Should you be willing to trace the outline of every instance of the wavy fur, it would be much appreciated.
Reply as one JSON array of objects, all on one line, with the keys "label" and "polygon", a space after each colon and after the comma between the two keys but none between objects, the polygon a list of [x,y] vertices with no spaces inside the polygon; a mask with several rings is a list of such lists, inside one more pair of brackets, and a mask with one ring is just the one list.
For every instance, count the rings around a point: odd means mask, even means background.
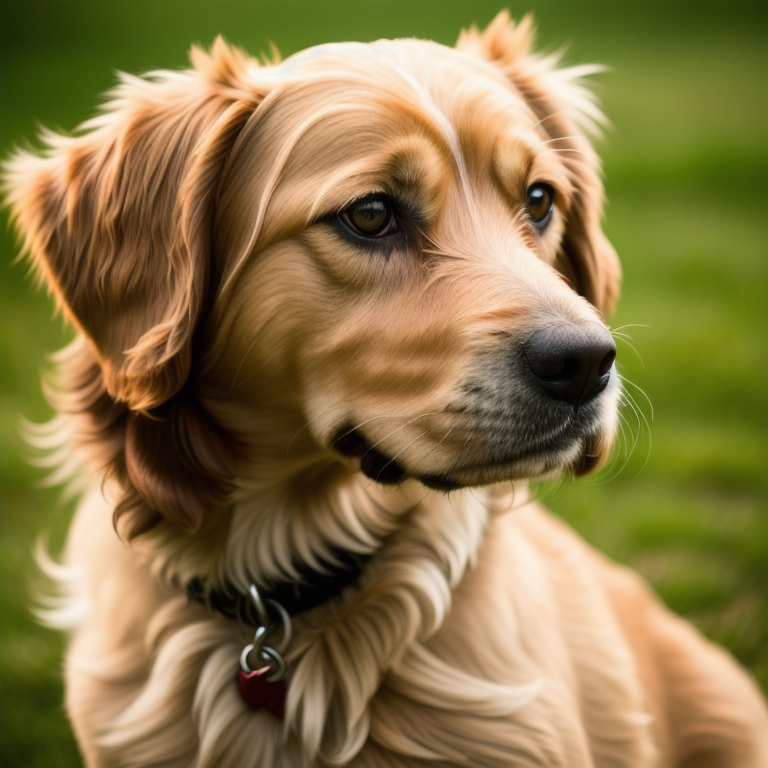
[{"label": "wavy fur", "polygon": [[[37,447],[57,450],[64,473],[84,473],[89,486],[69,533],[64,570],[48,567],[68,593],[49,618],[73,633],[67,657],[67,708],[87,766],[241,768],[324,766],[762,766],[768,762],[768,719],[754,686],[729,659],[661,607],[637,577],[607,562],[527,498],[526,479],[585,473],[605,459],[614,436],[619,389],[604,318],[619,295],[619,262],[600,228],[602,193],[597,159],[586,135],[604,120],[580,78],[595,68],[560,69],[556,58],[531,54],[531,25],[500,14],[485,31],[463,32],[456,50],[417,40],[323,46],[262,65],[218,39],[210,55],[194,49],[191,70],[122,78],[100,114],[70,138],[47,133],[42,155],[20,152],[5,164],[5,190],[30,260],[80,335],[59,357],[60,375],[52,399],[60,413],[53,428],[34,432]],[[188,600],[184,586],[194,580],[240,590],[331,568],[339,549],[369,558],[359,581],[317,608],[293,616],[285,721],[245,706],[235,680],[239,655],[253,631]],[[549,369],[551,348],[578,343],[602,359],[600,375],[562,393],[563,374]],[[349,216],[360,200],[388,201],[387,235],[362,236]],[[535,188],[552,190],[554,205],[539,221],[529,198]]]}]

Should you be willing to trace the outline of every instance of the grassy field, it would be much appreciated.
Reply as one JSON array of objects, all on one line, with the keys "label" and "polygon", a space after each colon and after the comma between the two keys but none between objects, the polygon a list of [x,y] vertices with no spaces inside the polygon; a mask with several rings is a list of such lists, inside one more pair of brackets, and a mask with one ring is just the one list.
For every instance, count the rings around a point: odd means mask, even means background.
[{"label": "grassy field", "polygon": [[[768,310],[768,17],[764,2],[676,2],[560,0],[526,4],[507,3],[516,17],[534,8],[542,44],[548,51],[568,45],[567,62],[601,61],[611,68],[595,82],[613,126],[597,145],[604,161],[609,203],[605,226],[625,264],[624,296],[612,323],[633,338],[619,347],[621,369],[642,416],[625,411],[630,427],[611,467],[596,477],[541,489],[547,503],[607,554],[642,571],[666,601],[712,638],[726,645],[768,691]],[[429,37],[451,45],[462,25],[489,22],[502,3],[482,0],[296,1],[113,0],[109,2],[4,0],[0,14],[0,151],[5,156],[14,145],[33,139],[38,124],[69,130],[92,113],[99,94],[112,84],[114,69],[135,72],[184,66],[190,42],[210,45],[216,33],[256,54],[273,42],[285,54],[322,41],[400,36]],[[49,416],[37,382],[48,355],[69,337],[43,293],[34,293],[24,265],[14,264],[13,237],[3,225],[0,264],[0,489],[0,766],[63,768],[80,764],[61,706],[61,638],[36,625],[29,611],[29,593],[37,578],[31,553],[38,533],[47,530],[54,549],[60,544],[71,510],[57,490],[40,488],[41,472],[28,465],[18,430],[19,416],[40,420]]]}]

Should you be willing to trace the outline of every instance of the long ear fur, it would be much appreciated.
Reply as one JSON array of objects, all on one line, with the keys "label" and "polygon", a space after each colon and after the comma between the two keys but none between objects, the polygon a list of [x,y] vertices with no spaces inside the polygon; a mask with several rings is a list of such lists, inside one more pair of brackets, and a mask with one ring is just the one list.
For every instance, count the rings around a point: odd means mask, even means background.
[{"label": "long ear fur", "polygon": [[197,530],[205,515],[223,504],[232,488],[227,459],[234,449],[197,404],[188,382],[195,330],[205,310],[212,270],[211,235],[216,197],[230,147],[264,95],[245,76],[246,68],[256,64],[218,39],[210,57],[193,48],[194,69],[180,73],[158,72],[143,79],[124,76],[101,115],[83,126],[81,134],[71,138],[46,134],[47,150],[42,157],[21,151],[4,165],[4,187],[26,249],[36,269],[82,336],[61,358],[61,393],[54,397],[61,410],[76,416],[75,443],[88,454],[90,446],[99,445],[98,466],[119,479],[124,494],[115,511],[128,538],[148,529],[163,516],[186,530]]},{"label": "long ear fur", "polygon": [[603,189],[599,174],[599,162],[590,144],[578,127],[593,132],[604,120],[591,94],[577,81],[583,76],[600,70],[594,66],[557,69],[558,56],[538,57],[530,53],[533,34],[531,17],[526,15],[517,26],[512,23],[507,11],[501,11],[482,33],[473,28],[461,34],[456,46],[497,65],[526,100],[539,121],[539,127],[547,134],[552,146],[560,150],[569,150],[562,153],[575,190],[574,201],[569,211],[558,266],[577,291],[605,314],[611,313],[619,292],[621,273],[618,259],[600,226],[603,204]]},{"label": "long ear fur", "polygon": [[209,274],[211,215],[221,169],[234,137],[253,111],[259,95],[234,88],[213,78],[233,71],[240,55],[217,40],[211,60],[198,51],[192,52],[199,69],[177,74],[159,72],[145,79],[123,76],[102,114],[84,125],[82,135],[67,138],[50,133],[44,135],[48,148],[43,157],[22,151],[5,164],[5,184],[15,220],[34,265],[72,322],[90,341],[101,366],[109,395],[136,411],[148,411],[178,392],[188,376],[193,332],[204,305]]}]

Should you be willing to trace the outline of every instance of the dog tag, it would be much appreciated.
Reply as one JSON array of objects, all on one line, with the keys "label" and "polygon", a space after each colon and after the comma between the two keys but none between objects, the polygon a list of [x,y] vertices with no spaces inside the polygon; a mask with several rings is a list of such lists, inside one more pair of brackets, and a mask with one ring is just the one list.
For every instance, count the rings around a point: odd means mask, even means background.
[{"label": "dog tag", "polygon": [[269,681],[266,676],[273,671],[269,665],[246,674],[243,670],[239,670],[239,684],[244,700],[253,711],[265,706],[278,720],[284,719],[286,691],[286,684],[284,680]]}]

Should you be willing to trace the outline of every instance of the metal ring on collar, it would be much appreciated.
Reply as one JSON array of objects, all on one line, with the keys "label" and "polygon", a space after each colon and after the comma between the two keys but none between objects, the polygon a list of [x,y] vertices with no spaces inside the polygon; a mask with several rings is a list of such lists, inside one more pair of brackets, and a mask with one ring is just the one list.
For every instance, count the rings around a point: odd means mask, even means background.
[{"label": "metal ring on collar", "polygon": [[250,668],[247,662],[249,656],[255,651],[261,656],[263,651],[262,644],[265,636],[267,632],[266,628],[262,626],[256,630],[253,642],[245,647],[241,653],[240,660],[241,669],[248,674],[253,671]]},{"label": "metal ring on collar", "polygon": [[[285,662],[281,655],[274,649],[266,645],[258,651],[261,657],[273,671],[267,675],[266,679],[271,682],[279,681],[284,675],[286,668]],[[248,663],[248,657],[256,648],[255,644],[250,644],[242,650],[240,657],[240,666],[242,671],[247,674],[251,674],[254,670],[251,669]]]},{"label": "metal ring on collar", "polygon": [[251,584],[249,588],[249,593],[254,603],[259,620],[262,626],[267,627],[271,623],[265,605],[257,588],[254,584]]},{"label": "metal ring on collar", "polygon": [[255,648],[254,644],[248,644],[242,651],[240,657],[240,666],[241,670],[247,674],[249,674],[254,671],[249,667],[248,662],[248,657]]},{"label": "metal ring on collar", "polygon": [[[285,673],[286,665],[282,656],[274,649],[266,645],[261,651],[261,658],[268,662],[273,661],[277,668],[273,668],[274,671],[267,675],[266,679],[271,682],[275,682],[281,679]],[[271,662],[269,666],[272,667]]]},{"label": "metal ring on collar", "polygon": [[[249,593],[253,601],[261,626],[268,631],[272,629],[273,624],[268,612],[264,601],[261,596],[257,587],[252,583],[249,588]],[[268,598],[267,602],[276,610],[279,615],[283,625],[283,637],[278,646],[282,651],[289,645],[292,634],[292,627],[290,617],[286,610],[281,604],[274,600]],[[257,630],[257,640],[253,641],[257,643],[259,636],[259,630]]]}]

